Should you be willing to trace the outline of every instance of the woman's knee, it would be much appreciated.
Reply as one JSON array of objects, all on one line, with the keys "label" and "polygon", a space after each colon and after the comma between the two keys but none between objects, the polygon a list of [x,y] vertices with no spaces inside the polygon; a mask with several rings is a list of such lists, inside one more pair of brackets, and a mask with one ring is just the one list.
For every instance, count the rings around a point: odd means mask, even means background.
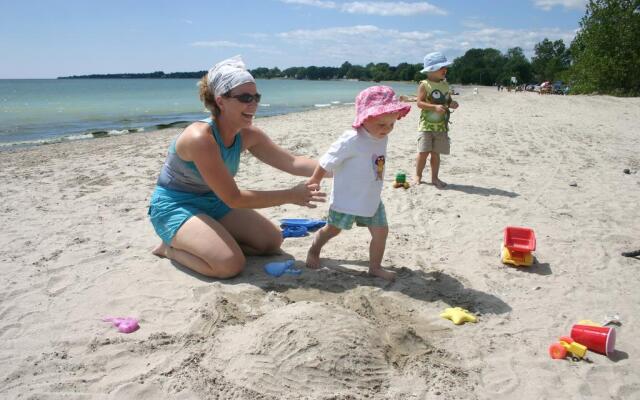
[{"label": "woman's knee", "polygon": [[234,252],[230,252],[226,255],[216,254],[205,255],[203,258],[209,267],[209,271],[205,275],[215,278],[225,279],[234,277],[240,274],[243,270],[247,260],[240,250]]},{"label": "woman's knee", "polygon": [[273,234],[269,239],[266,244],[266,252],[272,253],[278,251],[281,247],[283,243],[283,238],[282,234],[279,230]]},{"label": "woman's knee", "polygon": [[253,248],[260,254],[270,254],[277,253],[280,249],[283,243],[283,237],[281,231],[278,229],[270,229],[263,233],[260,239],[249,245]]}]

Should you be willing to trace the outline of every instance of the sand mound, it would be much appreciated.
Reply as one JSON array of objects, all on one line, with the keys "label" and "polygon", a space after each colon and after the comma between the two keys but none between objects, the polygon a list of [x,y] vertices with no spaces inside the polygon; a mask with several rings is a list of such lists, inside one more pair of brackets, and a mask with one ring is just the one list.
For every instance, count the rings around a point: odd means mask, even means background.
[{"label": "sand mound", "polygon": [[388,383],[392,370],[386,359],[386,345],[381,337],[381,332],[367,320],[355,313],[333,305],[317,303],[302,302],[292,304],[267,314],[241,328],[235,327],[228,329],[218,337],[219,343],[212,352],[211,368],[222,369],[226,379],[248,389],[271,395],[281,394],[283,386],[299,393],[311,391],[317,394],[331,395],[372,391],[377,392]]},{"label": "sand mound", "polygon": [[269,312],[247,324],[228,327],[216,335],[215,345],[200,363],[200,367],[209,371],[212,376],[219,375],[228,383],[245,393],[278,398],[297,398],[313,393],[313,398],[336,398],[353,396],[374,398],[381,393],[388,393],[395,381],[417,378],[421,386],[429,386],[429,380],[433,381],[431,386],[446,392],[448,384],[455,382],[458,387],[464,386],[463,380],[468,375],[464,370],[451,365],[445,351],[435,349],[411,329],[403,325],[395,327],[382,327],[355,312],[330,303],[307,302],[303,301],[290,304]]}]

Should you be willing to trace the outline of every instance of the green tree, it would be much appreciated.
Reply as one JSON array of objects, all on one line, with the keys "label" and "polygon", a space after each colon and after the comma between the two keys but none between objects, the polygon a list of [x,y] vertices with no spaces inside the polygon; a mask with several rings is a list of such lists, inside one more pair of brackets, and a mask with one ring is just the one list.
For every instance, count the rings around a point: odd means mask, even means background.
[{"label": "green tree", "polygon": [[343,79],[347,76],[348,71],[352,68],[352,64],[348,62],[345,61],[341,66],[339,69],[339,74],[338,78]]},{"label": "green tree", "polygon": [[506,59],[498,50],[490,48],[485,49],[470,49],[461,57],[456,58],[453,63],[448,74],[448,80],[453,83],[491,85],[497,82]]},{"label": "green tree", "polygon": [[571,44],[571,51],[573,62],[569,75],[572,82],[572,92],[583,93],[598,92],[619,95],[640,95],[640,26],[640,13],[634,12],[640,2],[636,0],[590,0],[587,5],[586,12],[580,23],[580,30]]},{"label": "green tree", "polygon": [[507,50],[506,61],[502,68],[502,72],[499,78],[499,82],[503,85],[511,85],[511,77],[516,77],[517,81],[519,84],[531,82],[533,76],[531,64],[524,54],[522,48],[519,47],[515,47]]},{"label": "green tree", "polygon": [[397,66],[393,75],[392,80],[401,81],[408,81],[412,80],[415,74],[418,70],[416,71],[414,66],[410,64],[406,63],[402,63]]},{"label": "green tree", "polygon": [[546,38],[543,41],[535,45],[534,50],[535,54],[531,62],[534,75],[537,81],[551,81],[560,79],[565,71],[569,70],[570,60],[570,53],[562,40],[551,41]]},{"label": "green tree", "polygon": [[256,78],[262,79],[269,78],[270,78],[269,73],[269,69],[265,67],[261,67],[254,69],[250,70],[250,73]]},{"label": "green tree", "polygon": [[346,77],[349,79],[355,79],[365,81],[371,80],[370,73],[369,75],[369,70],[361,66],[357,65],[353,65],[349,70],[347,73]]},{"label": "green tree", "polygon": [[288,78],[299,79],[303,79],[305,78],[305,74],[306,72],[304,67],[291,67],[286,69],[282,72],[283,76],[287,77]]},{"label": "green tree", "polygon": [[379,82],[383,80],[390,80],[392,74],[390,70],[390,67],[388,63],[379,63],[374,65],[370,64],[367,66],[371,74],[372,80],[376,82]]},{"label": "green tree", "polygon": [[310,66],[306,68],[306,74],[305,78],[311,80],[316,80],[321,79],[320,76],[320,71],[318,67],[314,66]]}]

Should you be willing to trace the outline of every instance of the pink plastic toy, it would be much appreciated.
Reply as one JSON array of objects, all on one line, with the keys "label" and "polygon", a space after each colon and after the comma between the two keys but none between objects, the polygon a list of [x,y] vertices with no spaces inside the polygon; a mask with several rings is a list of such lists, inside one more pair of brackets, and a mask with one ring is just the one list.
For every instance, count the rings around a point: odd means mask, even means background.
[{"label": "pink plastic toy", "polygon": [[111,322],[120,332],[125,333],[131,333],[139,329],[139,324],[137,319],[130,317],[106,317],[102,319],[105,322]]}]

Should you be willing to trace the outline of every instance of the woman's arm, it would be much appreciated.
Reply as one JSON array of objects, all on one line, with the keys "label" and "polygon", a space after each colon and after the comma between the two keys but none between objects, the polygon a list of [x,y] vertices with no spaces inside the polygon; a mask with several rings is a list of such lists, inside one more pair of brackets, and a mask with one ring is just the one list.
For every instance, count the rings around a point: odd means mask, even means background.
[{"label": "woman's arm", "polygon": [[256,158],[269,165],[280,170],[296,176],[304,176],[308,177],[312,175],[318,163],[314,160],[301,156],[295,156],[275,143],[260,129],[256,127],[251,127],[246,129],[247,135],[243,136],[243,143],[245,138],[247,139],[246,147]]},{"label": "woman's arm", "polygon": [[176,145],[180,157],[186,160],[194,161],[205,182],[220,199],[232,208],[263,208],[290,203],[315,208],[314,202],[323,202],[325,194],[317,191],[317,185],[310,185],[301,183],[289,189],[265,191],[242,190],[238,188],[234,178],[228,171],[221,157],[219,148],[212,135],[209,126],[204,124],[194,124],[184,131]]}]

